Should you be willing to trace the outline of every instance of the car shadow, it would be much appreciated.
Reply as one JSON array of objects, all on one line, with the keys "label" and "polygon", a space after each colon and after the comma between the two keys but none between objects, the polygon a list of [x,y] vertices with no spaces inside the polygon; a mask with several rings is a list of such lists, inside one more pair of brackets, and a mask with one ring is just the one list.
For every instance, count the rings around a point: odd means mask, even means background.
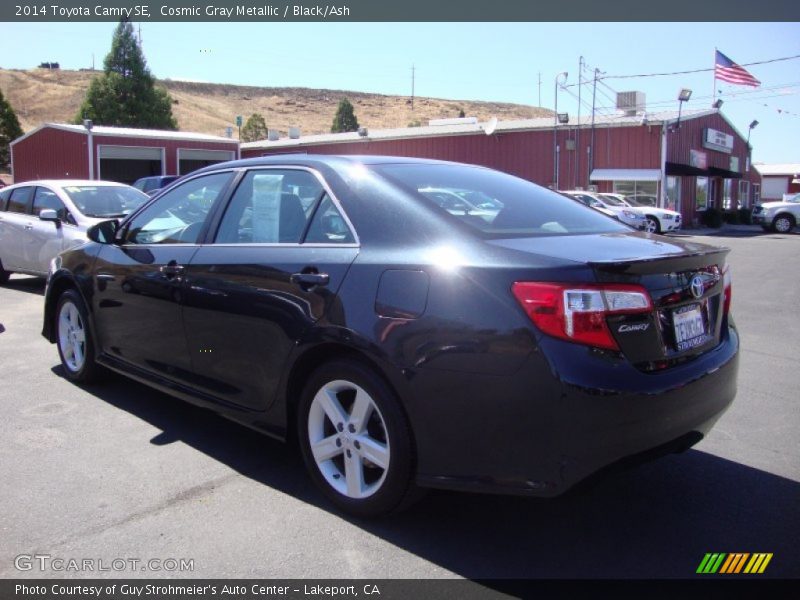
[{"label": "car shadow", "polygon": [[[800,483],[694,449],[609,476],[555,500],[433,491],[406,512],[376,521],[350,518],[329,505],[313,487],[295,447],[277,441],[215,415],[121,377],[112,376],[103,384],[84,388],[90,394],[162,430],[150,442],[157,445],[182,442],[254,480],[338,516],[404,550],[468,579],[547,578],[692,578],[706,552],[767,552],[775,554],[764,577],[800,577],[800,564],[796,559],[796,540],[800,538]],[[496,582],[495,588],[502,592],[502,582]],[[52,371],[62,376],[60,365]]]},{"label": "car shadow", "polygon": [[12,275],[10,279],[3,286],[4,288],[11,289],[36,295],[43,296],[45,291],[46,279],[43,277],[16,275]]}]

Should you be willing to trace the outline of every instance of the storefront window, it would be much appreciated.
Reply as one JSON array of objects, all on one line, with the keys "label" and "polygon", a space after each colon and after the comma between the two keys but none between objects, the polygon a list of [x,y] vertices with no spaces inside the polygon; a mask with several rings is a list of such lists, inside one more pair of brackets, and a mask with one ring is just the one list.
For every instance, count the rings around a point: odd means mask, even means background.
[{"label": "storefront window", "polygon": [[730,179],[725,179],[723,186],[723,210],[730,210],[732,201],[732,191],[733,187],[732,185],[733,181]]},{"label": "storefront window", "polygon": [[680,206],[681,178],[676,176],[668,176],[666,180],[666,187],[667,209],[680,211]]},{"label": "storefront window", "polygon": [[749,207],[749,201],[750,183],[747,181],[739,181],[738,202],[738,206],[741,208],[745,208]]},{"label": "storefront window", "polygon": [[631,197],[639,203],[653,206],[658,205],[658,181],[613,181],[613,187],[614,193],[622,194]]},{"label": "storefront window", "polygon": [[760,184],[753,184],[753,200],[754,204],[759,204],[760,202]]},{"label": "storefront window", "polygon": [[695,203],[696,210],[706,210],[708,203],[709,181],[707,177],[697,177],[696,180]]}]

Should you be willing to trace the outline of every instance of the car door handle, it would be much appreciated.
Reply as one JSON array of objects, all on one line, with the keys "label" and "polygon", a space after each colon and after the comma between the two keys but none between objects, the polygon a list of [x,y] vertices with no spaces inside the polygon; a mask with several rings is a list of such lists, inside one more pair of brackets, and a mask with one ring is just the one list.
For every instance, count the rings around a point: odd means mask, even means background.
[{"label": "car door handle", "polygon": [[330,278],[327,273],[310,273],[302,272],[300,273],[295,273],[290,276],[290,282],[300,285],[304,289],[309,289],[316,286],[324,286],[328,285]]},{"label": "car door handle", "polygon": [[184,272],[185,268],[183,265],[179,265],[174,261],[170,261],[169,263],[158,268],[161,273],[168,278],[171,278],[180,275]]}]

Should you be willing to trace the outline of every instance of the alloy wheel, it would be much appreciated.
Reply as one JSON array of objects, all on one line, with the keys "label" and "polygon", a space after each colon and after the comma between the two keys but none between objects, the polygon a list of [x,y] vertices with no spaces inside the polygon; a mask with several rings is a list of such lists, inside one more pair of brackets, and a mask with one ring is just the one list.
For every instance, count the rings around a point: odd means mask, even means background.
[{"label": "alloy wheel", "polygon": [[75,373],[81,370],[86,360],[86,331],[84,323],[77,306],[70,300],[61,305],[58,317],[58,343],[66,368]]},{"label": "alloy wheel", "polygon": [[334,380],[324,385],[315,395],[311,403],[307,421],[309,445],[316,466],[328,484],[339,493],[351,499],[362,499],[373,495],[380,489],[386,479],[391,459],[391,453],[386,423],[373,398],[362,388],[354,383],[344,380]]}]

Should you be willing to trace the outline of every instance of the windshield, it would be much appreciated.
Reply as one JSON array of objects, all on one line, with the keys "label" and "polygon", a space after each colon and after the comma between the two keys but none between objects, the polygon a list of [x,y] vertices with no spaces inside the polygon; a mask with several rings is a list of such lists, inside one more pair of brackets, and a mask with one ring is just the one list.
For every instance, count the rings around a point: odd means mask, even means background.
[{"label": "windshield", "polygon": [[441,210],[443,214],[468,226],[474,231],[489,237],[525,237],[530,236],[624,232],[630,229],[600,213],[552,191],[522,179],[489,169],[460,165],[424,164],[389,164],[372,166],[372,169],[408,192]]},{"label": "windshield", "polygon": [[137,208],[145,201],[149,199],[147,195],[133,188],[126,186],[65,186],[64,190],[78,209],[84,216],[94,218],[112,218],[125,216]]},{"label": "windshield", "polygon": [[613,196],[607,195],[603,195],[603,202],[609,205],[613,206],[624,207],[628,205],[619,199]]}]

